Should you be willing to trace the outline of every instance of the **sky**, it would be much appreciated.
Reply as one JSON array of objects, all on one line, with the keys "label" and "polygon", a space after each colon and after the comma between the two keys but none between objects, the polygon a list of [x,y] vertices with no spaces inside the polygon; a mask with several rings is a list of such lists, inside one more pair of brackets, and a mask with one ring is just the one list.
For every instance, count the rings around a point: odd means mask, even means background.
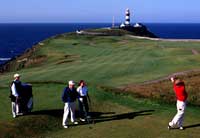
[{"label": "sky", "polygon": [[114,15],[115,22],[120,22],[124,21],[125,8],[129,8],[131,12],[131,22],[161,23],[200,23],[200,10],[199,6],[200,4],[200,0],[0,0],[0,23],[30,23],[34,22],[43,23],[49,22],[53,23],[57,22],[64,23],[111,23]]}]

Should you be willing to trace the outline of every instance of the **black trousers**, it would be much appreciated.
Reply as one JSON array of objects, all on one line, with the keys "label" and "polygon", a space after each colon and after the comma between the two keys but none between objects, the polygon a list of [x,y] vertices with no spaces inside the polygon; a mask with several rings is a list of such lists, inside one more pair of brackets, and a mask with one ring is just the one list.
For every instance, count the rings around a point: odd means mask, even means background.
[{"label": "black trousers", "polygon": [[89,110],[89,108],[87,98],[86,96],[82,96],[81,98],[83,99],[81,101],[79,97],[79,101],[78,99],[79,102],[79,107],[80,117],[83,118],[87,117]]}]

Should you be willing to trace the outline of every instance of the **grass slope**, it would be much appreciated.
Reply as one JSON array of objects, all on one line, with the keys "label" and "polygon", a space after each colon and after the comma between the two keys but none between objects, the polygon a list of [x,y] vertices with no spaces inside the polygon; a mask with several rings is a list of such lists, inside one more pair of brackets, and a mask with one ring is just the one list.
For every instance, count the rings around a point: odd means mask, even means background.
[{"label": "grass slope", "polygon": [[[44,45],[37,49],[29,58],[25,68],[17,71],[22,75],[22,82],[31,82],[33,85],[35,106],[33,114],[28,116],[20,117],[14,120],[10,116],[10,102],[8,98],[8,86],[14,72],[3,73],[0,77],[0,102],[1,100],[0,108],[2,111],[0,115],[0,137],[144,137],[184,137],[198,137],[200,123],[198,107],[189,106],[187,110],[185,121],[186,130],[182,132],[178,130],[167,131],[166,126],[175,113],[175,106],[145,99],[138,99],[126,94],[114,94],[101,88],[101,86],[118,87],[133,83],[138,83],[163,77],[172,73],[187,70],[199,68],[200,61],[199,54],[193,54],[192,50],[200,51],[199,42],[174,42],[154,41],[129,38],[129,36],[91,36],[85,35],[79,36],[72,34],[62,35],[43,41]],[[62,129],[61,124],[63,104],[60,100],[61,92],[65,83],[71,79],[77,81],[84,78],[88,83],[91,95],[93,100],[92,107],[94,114],[94,124],[74,126],[66,130]],[[42,57],[45,57],[45,60],[36,61]]]}]

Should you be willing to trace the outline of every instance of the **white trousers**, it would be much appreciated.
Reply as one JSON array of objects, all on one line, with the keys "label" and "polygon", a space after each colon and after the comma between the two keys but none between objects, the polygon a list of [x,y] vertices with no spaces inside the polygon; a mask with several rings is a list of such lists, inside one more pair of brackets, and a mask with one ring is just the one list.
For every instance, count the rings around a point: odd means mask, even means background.
[{"label": "white trousers", "polygon": [[71,122],[74,122],[75,120],[75,113],[76,103],[74,102],[70,102],[72,103],[65,103],[64,110],[63,119],[62,123],[63,127],[65,125],[67,125],[67,121],[69,113],[70,111],[71,118]]},{"label": "white trousers", "polygon": [[177,125],[178,127],[182,127],[183,122],[184,118],[184,113],[186,106],[186,102],[181,101],[177,100],[177,114],[176,114],[171,122],[169,122],[169,126],[174,127]]},{"label": "white trousers", "polygon": [[12,114],[15,119],[16,116],[19,112],[19,107],[17,103],[15,102],[11,102]]}]

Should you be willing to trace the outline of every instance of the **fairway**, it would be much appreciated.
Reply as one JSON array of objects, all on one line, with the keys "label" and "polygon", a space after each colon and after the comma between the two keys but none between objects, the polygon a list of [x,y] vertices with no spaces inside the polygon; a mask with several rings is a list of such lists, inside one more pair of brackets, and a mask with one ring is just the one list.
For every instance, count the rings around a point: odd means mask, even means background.
[{"label": "fairway", "polygon": [[[199,106],[196,107],[191,105],[199,100],[189,101],[192,104],[187,107],[184,125],[186,129],[182,131],[177,129],[168,131],[167,126],[176,112],[175,101],[175,97],[169,103],[161,100],[148,98],[140,98],[122,90],[115,92],[115,88],[123,88],[131,84],[137,85],[147,81],[156,80],[178,72],[195,69],[199,69],[200,63],[200,42],[180,42],[154,41],[150,40],[133,38],[128,35],[116,36],[107,36],[77,35],[72,33],[59,35],[45,40],[32,51],[27,52],[22,56],[11,62],[11,70],[0,75],[0,108],[2,111],[0,115],[0,137],[30,137],[59,138],[63,137],[86,138],[108,138],[112,137],[127,138],[131,137],[142,138],[174,138],[178,137],[185,138],[191,137],[196,138],[200,135],[200,129]],[[63,129],[61,123],[64,104],[61,101],[61,94],[63,89],[69,80],[73,80],[77,82],[82,79],[86,80],[92,100],[90,107],[92,116],[92,120],[90,124],[81,124],[76,126],[72,126],[67,129]],[[22,75],[22,81],[31,83],[33,85],[34,103],[34,109],[32,114],[13,119],[11,115],[10,102],[8,97],[9,93],[8,87],[15,71]],[[174,96],[170,85],[166,85],[170,90],[167,94]],[[198,96],[199,91],[192,91],[192,96]]]}]

